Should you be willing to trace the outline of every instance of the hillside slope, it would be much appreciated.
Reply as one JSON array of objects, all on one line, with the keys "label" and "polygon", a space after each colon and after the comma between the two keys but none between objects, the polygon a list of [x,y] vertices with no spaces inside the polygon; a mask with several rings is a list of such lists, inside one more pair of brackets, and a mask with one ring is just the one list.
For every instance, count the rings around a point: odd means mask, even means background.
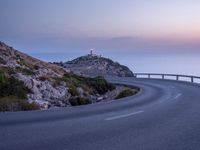
[{"label": "hillside slope", "polygon": [[62,107],[70,105],[78,105],[91,103],[98,99],[99,96],[105,94],[105,93],[114,89],[114,86],[110,84],[102,77],[90,78],[83,77],[67,72],[62,67],[44,62],[27,55],[16,50],[2,42],[0,42],[0,107],[0,111],[14,111],[19,110],[42,109],[46,109],[50,107]]}]

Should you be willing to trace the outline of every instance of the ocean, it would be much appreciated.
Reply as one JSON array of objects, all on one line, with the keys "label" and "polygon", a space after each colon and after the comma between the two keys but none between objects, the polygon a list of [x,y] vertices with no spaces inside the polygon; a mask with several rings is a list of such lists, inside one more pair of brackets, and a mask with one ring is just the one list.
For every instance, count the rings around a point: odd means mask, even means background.
[{"label": "ocean", "polygon": [[[163,53],[128,53],[130,54],[124,53],[119,53],[121,54],[116,53],[112,54],[113,53],[104,53],[102,56],[104,57],[111,58],[111,59],[129,67],[133,72],[138,73],[159,73],[176,74],[191,75],[200,76],[200,54],[196,53],[186,53],[181,54],[179,53],[170,54],[166,53],[162,54]],[[31,53],[30,55],[44,61],[51,62],[58,61],[56,62],[63,61],[68,61],[83,55],[85,55],[86,54],[73,52],[71,53]]]}]

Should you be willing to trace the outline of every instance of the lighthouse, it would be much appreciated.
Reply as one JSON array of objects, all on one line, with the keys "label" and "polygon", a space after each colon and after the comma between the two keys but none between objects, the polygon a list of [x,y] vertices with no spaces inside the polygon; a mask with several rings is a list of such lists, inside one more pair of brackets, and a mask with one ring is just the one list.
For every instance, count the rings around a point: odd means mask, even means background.
[{"label": "lighthouse", "polygon": [[94,49],[90,49],[90,55],[93,56],[93,53]]},{"label": "lighthouse", "polygon": [[90,49],[90,52],[89,56],[96,56],[98,55],[94,54],[94,49]]},{"label": "lighthouse", "polygon": [[90,49],[90,54],[89,52],[88,56],[93,57],[101,57],[99,56],[98,55],[94,53],[94,49]]}]

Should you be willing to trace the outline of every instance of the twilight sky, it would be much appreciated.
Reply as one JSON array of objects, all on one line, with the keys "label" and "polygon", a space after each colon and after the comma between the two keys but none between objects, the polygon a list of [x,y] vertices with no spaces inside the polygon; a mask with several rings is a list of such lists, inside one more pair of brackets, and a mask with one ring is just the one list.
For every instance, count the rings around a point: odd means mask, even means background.
[{"label": "twilight sky", "polygon": [[63,52],[88,52],[91,48],[96,49],[100,53],[113,52],[118,53],[153,52],[165,53],[174,52],[178,53],[187,52],[200,52],[200,0],[0,0],[0,40],[9,44],[16,48],[28,53],[44,53],[48,52],[52,53]]}]

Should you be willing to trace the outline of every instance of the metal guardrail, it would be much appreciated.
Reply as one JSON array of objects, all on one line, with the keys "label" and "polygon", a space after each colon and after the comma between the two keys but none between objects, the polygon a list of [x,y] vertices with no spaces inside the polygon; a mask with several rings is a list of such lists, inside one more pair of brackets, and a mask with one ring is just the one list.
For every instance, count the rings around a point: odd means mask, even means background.
[{"label": "metal guardrail", "polygon": [[[187,78],[189,78],[190,82],[195,83],[199,83],[199,82],[195,82],[195,79],[199,79],[200,82],[200,78],[200,77],[196,76],[185,75],[173,74],[166,74],[152,73],[134,73],[134,74],[136,78],[140,78],[140,76],[144,78],[149,78],[149,79],[153,77],[155,78],[155,76],[160,76],[162,80],[163,79],[166,79],[166,77],[175,77],[175,80],[179,81],[180,79],[180,77]],[[183,81],[185,80],[180,80]]]}]

